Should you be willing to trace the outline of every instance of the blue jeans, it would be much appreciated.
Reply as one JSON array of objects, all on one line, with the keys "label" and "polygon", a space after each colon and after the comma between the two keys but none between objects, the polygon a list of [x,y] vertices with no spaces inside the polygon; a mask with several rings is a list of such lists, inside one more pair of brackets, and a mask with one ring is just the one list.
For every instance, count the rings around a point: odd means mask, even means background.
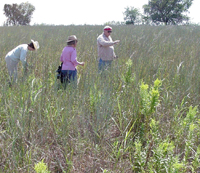
[{"label": "blue jeans", "polygon": [[101,59],[100,58],[98,65],[98,69],[99,73],[102,72],[107,69],[111,67],[111,65],[112,61],[104,61]]},{"label": "blue jeans", "polygon": [[63,80],[64,86],[66,89],[66,85],[69,83],[75,84],[74,85],[75,88],[77,84],[77,70],[76,69],[74,70],[62,70],[61,72],[63,76]]}]

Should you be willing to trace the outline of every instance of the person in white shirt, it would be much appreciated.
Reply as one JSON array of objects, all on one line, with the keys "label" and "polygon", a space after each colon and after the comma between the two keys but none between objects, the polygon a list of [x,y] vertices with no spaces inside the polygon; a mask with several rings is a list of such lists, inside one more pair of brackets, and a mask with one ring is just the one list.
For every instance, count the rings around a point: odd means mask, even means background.
[{"label": "person in white shirt", "polygon": [[6,63],[8,71],[10,78],[10,84],[15,83],[17,79],[17,66],[19,62],[20,61],[21,61],[25,71],[27,71],[28,64],[26,60],[26,58],[28,50],[30,51],[34,51],[38,49],[39,49],[39,43],[37,41],[31,40],[31,43],[27,44],[22,44],[18,46],[9,52],[7,54],[5,58]]},{"label": "person in white shirt", "polygon": [[98,64],[99,72],[100,72],[104,70],[104,68],[111,66],[111,63],[116,57],[114,50],[114,45],[118,44],[121,41],[119,40],[113,41],[110,35],[112,32],[112,27],[108,26],[105,26],[102,34],[98,36],[97,41],[98,50],[98,54],[99,66]]}]

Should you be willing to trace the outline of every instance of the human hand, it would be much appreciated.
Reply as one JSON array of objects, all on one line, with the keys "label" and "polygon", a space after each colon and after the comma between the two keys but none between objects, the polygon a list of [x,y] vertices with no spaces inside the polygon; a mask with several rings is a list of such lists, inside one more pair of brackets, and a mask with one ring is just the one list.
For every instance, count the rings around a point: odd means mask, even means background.
[{"label": "human hand", "polygon": [[121,40],[118,40],[114,41],[114,44],[118,44],[120,41]]},{"label": "human hand", "polygon": [[82,62],[80,64],[81,66],[85,66],[83,65],[86,63]]}]

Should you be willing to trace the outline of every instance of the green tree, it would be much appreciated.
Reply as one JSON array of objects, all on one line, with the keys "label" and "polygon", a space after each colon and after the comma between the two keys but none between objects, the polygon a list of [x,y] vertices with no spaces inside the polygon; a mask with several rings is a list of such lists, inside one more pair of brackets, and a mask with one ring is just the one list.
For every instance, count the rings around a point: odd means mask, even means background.
[{"label": "green tree", "polygon": [[147,20],[151,19],[153,23],[160,24],[158,23],[163,23],[166,25],[168,25],[173,24],[173,25],[181,23],[184,21],[188,21],[189,19],[190,18],[185,15],[184,14],[188,12],[188,10],[192,4],[193,0],[149,0],[148,4],[147,4],[143,6],[144,12],[147,15],[143,18]]},{"label": "green tree", "polygon": [[133,24],[134,25],[136,23],[140,23],[140,13],[138,9],[133,7],[126,7],[125,10],[125,12],[123,13],[125,17],[124,18],[124,19],[127,25],[128,24]]},{"label": "green tree", "polygon": [[19,4],[15,4],[9,5],[11,4],[5,4],[4,7],[4,13],[7,18],[5,25],[28,25],[30,24],[32,15],[35,10],[35,7],[31,4],[27,2],[26,3],[22,3],[18,5]]}]

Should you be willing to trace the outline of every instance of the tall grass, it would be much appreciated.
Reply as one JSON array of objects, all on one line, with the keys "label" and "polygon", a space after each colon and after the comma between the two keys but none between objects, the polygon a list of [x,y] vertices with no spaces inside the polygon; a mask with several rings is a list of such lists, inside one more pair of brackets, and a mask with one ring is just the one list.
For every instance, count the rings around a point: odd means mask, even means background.
[{"label": "tall grass", "polygon": [[[0,34],[1,79],[0,88],[0,172],[34,172],[43,168],[36,165],[44,165],[45,169],[54,172],[154,172],[200,172],[199,155],[199,122],[199,97],[200,91],[199,86],[200,80],[199,76],[200,52],[199,46],[200,26],[113,26],[112,38],[121,40],[120,44],[114,47],[119,58],[113,62],[110,71],[106,71],[106,76],[99,76],[97,66],[97,51],[96,38],[102,31],[103,26],[75,26],[38,26],[16,27],[0,27]],[[79,39],[77,50],[79,59],[87,64],[83,67],[78,67],[78,86],[75,90],[68,86],[66,90],[57,90],[56,69],[60,63],[59,58],[68,36],[74,33]],[[7,52],[19,44],[24,43],[29,43],[30,39],[37,40],[40,44],[40,48],[37,52],[29,53],[27,58],[30,65],[29,72],[25,75],[19,63],[18,83],[10,89],[7,83],[8,75],[4,58]]]}]

